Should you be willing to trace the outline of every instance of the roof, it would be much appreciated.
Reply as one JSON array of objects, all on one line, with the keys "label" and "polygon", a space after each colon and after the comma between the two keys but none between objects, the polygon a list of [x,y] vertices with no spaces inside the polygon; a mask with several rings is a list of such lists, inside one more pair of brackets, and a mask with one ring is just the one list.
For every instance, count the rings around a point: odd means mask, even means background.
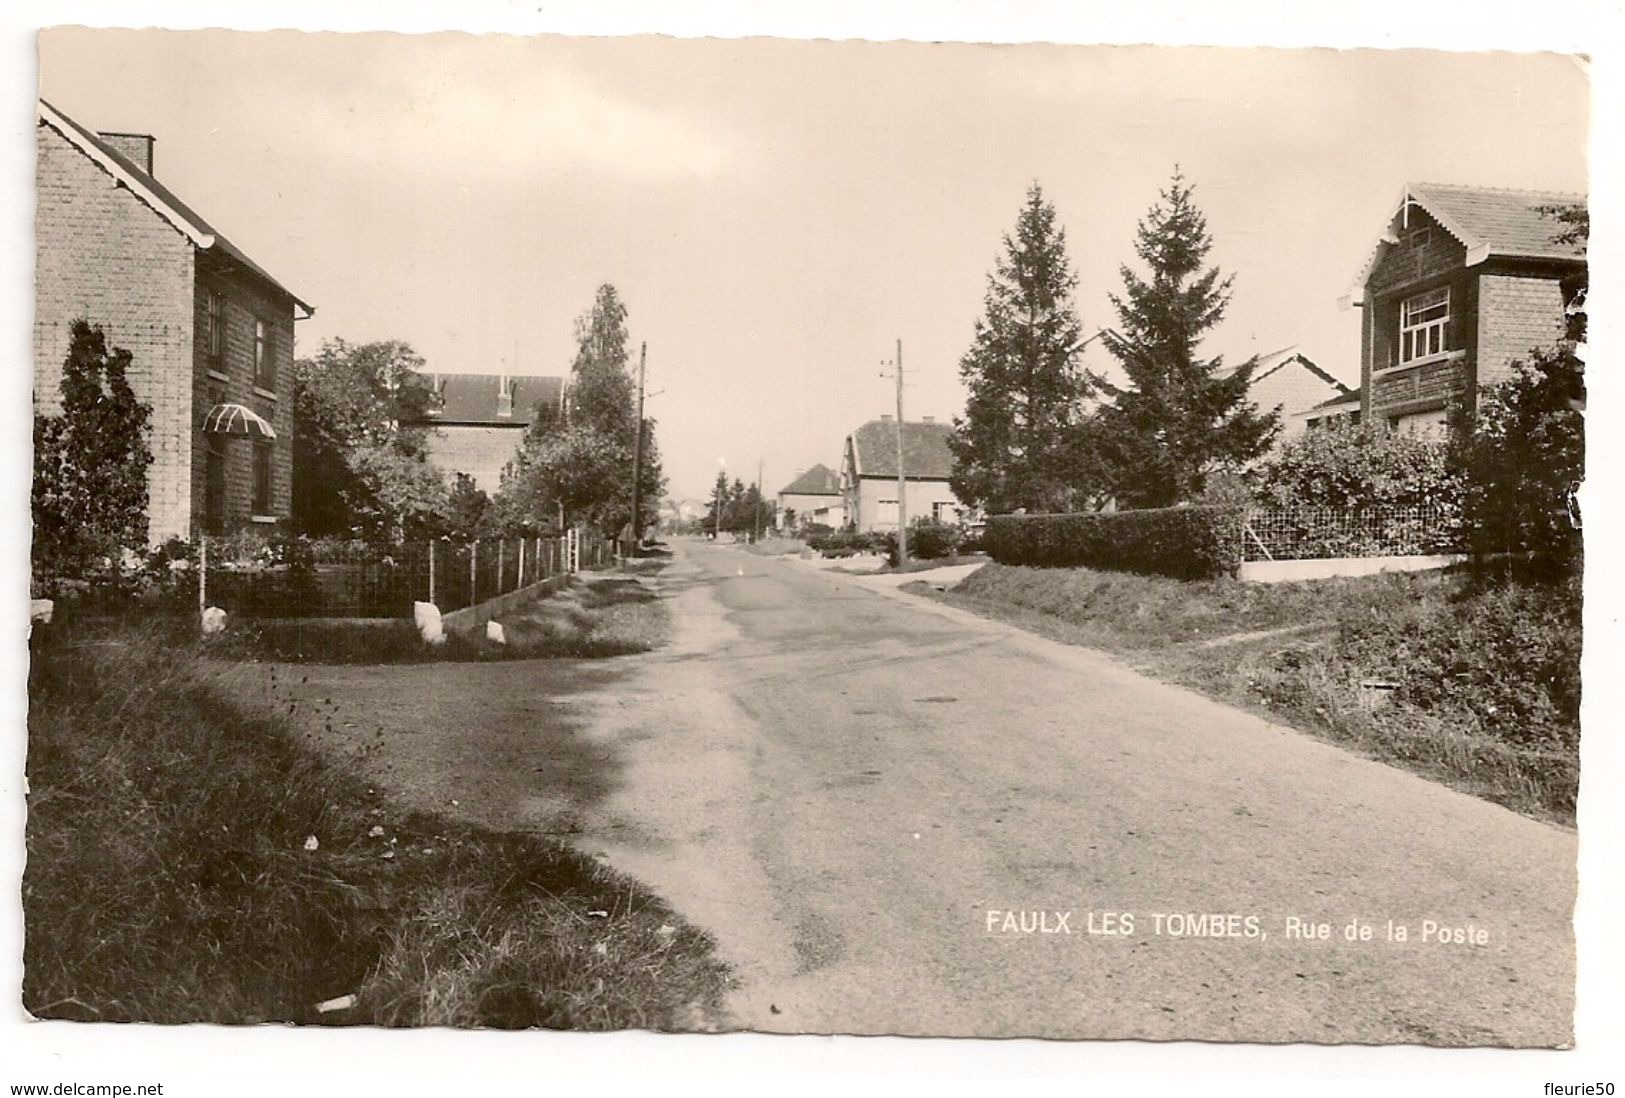
[{"label": "roof", "polygon": [[1351,404],[1358,404],[1362,403],[1363,388],[1354,388],[1320,402],[1307,411],[1313,411]]},{"label": "roof", "polygon": [[1582,243],[1560,244],[1553,239],[1566,228],[1562,222],[1541,212],[1541,207],[1587,205],[1587,195],[1566,192],[1525,190],[1430,183],[1406,184],[1386,232],[1374,247],[1357,280],[1351,297],[1356,303],[1362,299],[1364,285],[1387,248],[1396,242],[1412,205],[1419,206],[1467,250],[1465,266],[1475,266],[1494,256],[1567,262],[1585,262],[1585,248]]},{"label": "roof", "polygon": [[[1349,391],[1347,386],[1296,349],[1296,344],[1258,357],[1250,383],[1254,385],[1295,363],[1301,366],[1322,381],[1345,393]],[[1239,368],[1239,364],[1225,367],[1215,372],[1219,376],[1225,376]]]},{"label": "roof", "polygon": [[[954,430],[950,425],[932,422],[905,422],[902,426],[906,478],[947,480],[953,472],[954,460],[947,443]],[[866,422],[849,436],[856,474],[861,477],[897,478],[897,424],[892,419]]]},{"label": "roof", "polygon": [[[443,424],[524,426],[533,421],[537,404],[558,405],[563,394],[564,378],[556,376],[526,376],[495,374],[433,374],[419,375],[419,381],[438,395],[438,400],[430,405],[430,417],[433,422]],[[511,387],[512,415],[499,415],[499,399],[505,385]]]},{"label": "roof", "polygon": [[40,99],[38,103],[39,122],[56,130],[156,212],[190,239],[201,250],[218,253],[246,269],[290,300],[309,317],[315,309],[285,287],[147,171],[134,163],[95,133]]},{"label": "roof", "polygon": [[793,479],[790,483],[780,490],[780,495],[824,495],[837,496],[842,495],[838,475],[823,464],[817,464]]}]

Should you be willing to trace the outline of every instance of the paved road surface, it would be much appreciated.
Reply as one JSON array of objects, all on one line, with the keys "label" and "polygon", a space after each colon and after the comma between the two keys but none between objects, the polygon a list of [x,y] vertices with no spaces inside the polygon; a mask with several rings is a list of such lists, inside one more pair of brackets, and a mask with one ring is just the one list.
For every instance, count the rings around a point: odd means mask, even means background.
[{"label": "paved road surface", "polygon": [[[1124,670],[1104,657],[864,585],[866,581],[705,545],[687,545],[662,581],[679,628],[675,647],[648,657],[592,711],[595,741],[618,745],[618,781],[586,815],[581,843],[645,880],[716,937],[743,979],[732,1006],[739,1024],[764,1030],[1273,1041],[1566,1045],[1572,1036],[1574,836]],[[1425,921],[1488,935],[1485,945],[1421,941]],[[1329,940],[1289,936],[1289,919],[1306,929],[1329,923]],[[1370,926],[1370,940],[1346,940],[1351,919]],[[1410,930],[1409,942],[1388,941],[1389,920]]]}]

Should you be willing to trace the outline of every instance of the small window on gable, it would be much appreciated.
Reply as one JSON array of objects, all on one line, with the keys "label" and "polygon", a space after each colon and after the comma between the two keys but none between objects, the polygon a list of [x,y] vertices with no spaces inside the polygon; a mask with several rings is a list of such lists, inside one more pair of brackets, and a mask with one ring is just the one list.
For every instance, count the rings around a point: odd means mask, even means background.
[{"label": "small window on gable", "polygon": [[1428,246],[1431,242],[1431,226],[1421,226],[1410,230],[1407,238],[1409,246],[1414,249]]}]

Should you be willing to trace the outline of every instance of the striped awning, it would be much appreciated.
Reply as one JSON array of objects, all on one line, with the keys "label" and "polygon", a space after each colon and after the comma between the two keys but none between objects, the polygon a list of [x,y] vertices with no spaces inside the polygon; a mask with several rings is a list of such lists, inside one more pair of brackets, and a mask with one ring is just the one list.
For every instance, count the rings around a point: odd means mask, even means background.
[{"label": "striped awning", "polygon": [[210,434],[271,440],[277,437],[274,429],[268,421],[248,407],[235,403],[221,403],[212,407],[204,417],[203,433]]}]

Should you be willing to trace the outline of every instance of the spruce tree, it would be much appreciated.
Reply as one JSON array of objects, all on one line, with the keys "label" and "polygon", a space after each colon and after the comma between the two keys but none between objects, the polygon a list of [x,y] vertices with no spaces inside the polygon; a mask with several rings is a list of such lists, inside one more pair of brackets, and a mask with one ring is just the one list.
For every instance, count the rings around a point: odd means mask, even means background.
[{"label": "spruce tree", "polygon": [[1112,297],[1121,330],[1107,335],[1106,344],[1127,375],[1126,387],[1094,379],[1113,399],[1098,412],[1094,433],[1118,502],[1129,507],[1156,507],[1191,501],[1201,492],[1208,474],[1221,468],[1238,469],[1266,452],[1278,428],[1276,413],[1260,414],[1248,398],[1256,358],[1226,373],[1221,358],[1201,358],[1197,349],[1204,335],[1222,320],[1230,298],[1233,276],[1221,277],[1217,267],[1203,267],[1212,245],[1204,216],[1192,201],[1192,189],[1177,168],[1170,184],[1138,226],[1136,252],[1148,271],[1144,279],[1126,265],[1120,267],[1126,294]]},{"label": "spruce tree", "polygon": [[1082,328],[1072,299],[1077,280],[1067,256],[1064,231],[1036,182],[1029,189],[1013,234],[1004,235],[1002,253],[987,280],[983,317],[976,322],[972,345],[960,361],[960,375],[968,391],[965,416],[956,418],[949,444],[956,461],[951,486],[961,501],[995,512],[1068,510],[1083,505],[1099,488],[1079,430],[1087,382],[1073,360]]}]

